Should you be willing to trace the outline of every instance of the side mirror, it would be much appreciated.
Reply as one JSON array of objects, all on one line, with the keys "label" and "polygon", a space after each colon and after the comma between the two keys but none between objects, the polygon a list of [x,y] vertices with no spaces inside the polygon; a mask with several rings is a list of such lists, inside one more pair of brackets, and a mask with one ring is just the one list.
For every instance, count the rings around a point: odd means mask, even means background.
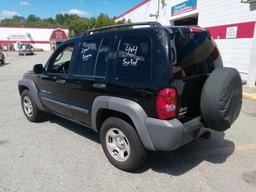
[{"label": "side mirror", "polygon": [[37,64],[33,66],[33,69],[34,73],[39,74],[44,73],[44,68],[42,64]]}]

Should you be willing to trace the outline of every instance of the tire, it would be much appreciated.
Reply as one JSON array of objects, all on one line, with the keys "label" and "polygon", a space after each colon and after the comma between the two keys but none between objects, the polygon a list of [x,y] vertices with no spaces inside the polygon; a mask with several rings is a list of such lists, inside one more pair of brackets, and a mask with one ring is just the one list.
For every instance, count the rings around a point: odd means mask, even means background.
[{"label": "tire", "polygon": [[[45,114],[44,112],[40,111],[36,104],[35,103],[29,91],[30,90],[24,90],[21,95],[21,102],[23,111],[27,119],[32,122],[37,122],[43,118]],[[27,107],[26,105],[27,103]]]},{"label": "tire", "polygon": [[[0,64],[5,64],[5,58],[3,54],[2,53],[2,57],[0,61]],[[0,54],[1,54],[1,53],[0,52]]]},{"label": "tire", "polygon": [[240,112],[242,104],[242,83],[241,78],[239,73],[236,69],[230,68],[216,68],[210,75],[206,81],[203,87],[201,95],[201,111],[203,119],[208,127],[217,131],[224,131],[228,129],[231,125],[237,118]]},{"label": "tire", "polygon": [[[100,139],[103,150],[108,159],[111,164],[120,169],[126,171],[132,171],[139,167],[144,161],[146,157],[146,151],[143,146],[139,137],[134,127],[127,122],[119,118],[113,117],[109,117],[111,118],[106,119],[102,125],[100,133]],[[118,143],[117,145],[119,136],[121,137],[120,145],[121,142],[121,146],[119,149]],[[110,136],[111,134],[115,134],[114,137]],[[122,150],[122,144],[125,149]],[[121,151],[127,151],[123,153]],[[112,147],[107,147],[110,146]]]}]

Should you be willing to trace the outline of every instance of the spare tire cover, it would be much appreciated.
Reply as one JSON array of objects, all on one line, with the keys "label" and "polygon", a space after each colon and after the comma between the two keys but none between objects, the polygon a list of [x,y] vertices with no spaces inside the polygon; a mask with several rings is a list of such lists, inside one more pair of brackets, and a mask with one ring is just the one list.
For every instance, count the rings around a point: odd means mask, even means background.
[{"label": "spare tire cover", "polygon": [[201,95],[201,111],[203,119],[207,126],[217,131],[223,131],[227,130],[236,119],[240,113],[242,102],[242,83],[241,78],[239,73],[236,69],[232,68],[222,68],[222,67],[214,70],[210,75],[206,81],[203,87]]}]

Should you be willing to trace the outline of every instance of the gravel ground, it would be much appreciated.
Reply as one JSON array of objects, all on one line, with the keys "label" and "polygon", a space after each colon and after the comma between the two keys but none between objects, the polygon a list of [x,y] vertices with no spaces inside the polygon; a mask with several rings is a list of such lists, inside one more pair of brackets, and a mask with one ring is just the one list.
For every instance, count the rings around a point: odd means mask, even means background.
[{"label": "gravel ground", "polygon": [[154,152],[150,153],[144,166],[135,173],[129,173],[118,170],[109,163],[104,155],[99,142],[98,135],[85,127],[80,126],[58,117],[52,116],[40,123],[31,123],[27,121],[22,112],[20,102],[20,98],[17,87],[17,82],[25,71],[32,69],[33,64],[44,63],[49,56],[49,51],[32,56],[20,57],[12,53],[7,56],[7,64],[0,66],[0,180],[0,192],[34,192],[38,191],[47,192],[68,192],[73,191],[77,192],[92,191],[143,191],[147,192],[154,191],[182,191],[186,192],[190,191],[247,192],[256,192],[256,102],[251,100],[243,100],[243,107],[240,116],[232,128],[224,133],[213,132],[211,140],[198,140],[172,152]]}]

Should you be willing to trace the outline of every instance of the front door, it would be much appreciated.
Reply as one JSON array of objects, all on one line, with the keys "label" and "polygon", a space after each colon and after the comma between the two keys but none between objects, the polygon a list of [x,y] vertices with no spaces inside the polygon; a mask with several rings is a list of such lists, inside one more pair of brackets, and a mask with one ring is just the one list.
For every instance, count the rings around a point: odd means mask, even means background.
[{"label": "front door", "polygon": [[39,95],[45,107],[49,110],[64,116],[71,117],[71,113],[69,103],[68,85],[69,73],[69,68],[72,62],[74,62],[73,54],[75,45],[72,43],[63,45],[57,49],[50,59],[47,65],[45,74],[41,75],[39,79],[38,78],[37,83],[39,90]]}]

